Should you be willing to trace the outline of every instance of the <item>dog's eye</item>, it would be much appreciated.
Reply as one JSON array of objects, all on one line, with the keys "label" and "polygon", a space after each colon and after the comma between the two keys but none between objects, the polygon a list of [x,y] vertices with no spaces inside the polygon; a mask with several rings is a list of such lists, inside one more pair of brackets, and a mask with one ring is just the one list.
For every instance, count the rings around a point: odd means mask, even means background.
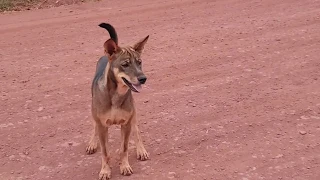
[{"label": "dog's eye", "polygon": [[139,65],[143,64],[141,63],[143,62],[138,60],[137,63]]},{"label": "dog's eye", "polygon": [[123,65],[122,63],[122,67],[128,67],[130,65],[128,63],[124,63]]},{"label": "dog's eye", "polygon": [[129,63],[127,62],[124,63],[120,65],[125,68],[129,66]]}]

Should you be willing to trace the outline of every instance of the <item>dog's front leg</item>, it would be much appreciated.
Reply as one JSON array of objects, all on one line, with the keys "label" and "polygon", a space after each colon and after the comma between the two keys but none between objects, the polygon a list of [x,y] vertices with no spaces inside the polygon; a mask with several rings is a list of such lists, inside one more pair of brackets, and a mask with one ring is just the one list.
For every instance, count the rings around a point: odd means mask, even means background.
[{"label": "dog's front leg", "polygon": [[137,122],[136,115],[135,113],[132,120],[132,124],[134,135],[134,139],[136,147],[137,157],[137,159],[144,161],[148,159],[149,159],[149,155],[144,146],[141,138]]},{"label": "dog's front leg", "polygon": [[96,124],[99,136],[100,145],[102,154],[102,165],[101,170],[99,174],[99,180],[107,180],[111,178],[111,169],[109,163],[110,157],[109,159],[108,134],[108,128],[101,125]]},{"label": "dog's front leg", "polygon": [[131,131],[131,125],[129,122],[129,124],[121,126],[121,140],[120,157],[120,171],[122,175],[130,175],[134,172],[133,171],[129,164],[128,159],[128,150],[129,138]]},{"label": "dog's front leg", "polygon": [[94,127],[93,132],[90,139],[88,146],[86,148],[86,152],[87,154],[91,154],[95,153],[98,147],[98,141],[99,143],[98,136],[98,128],[95,121],[92,123],[94,123],[93,125]]}]

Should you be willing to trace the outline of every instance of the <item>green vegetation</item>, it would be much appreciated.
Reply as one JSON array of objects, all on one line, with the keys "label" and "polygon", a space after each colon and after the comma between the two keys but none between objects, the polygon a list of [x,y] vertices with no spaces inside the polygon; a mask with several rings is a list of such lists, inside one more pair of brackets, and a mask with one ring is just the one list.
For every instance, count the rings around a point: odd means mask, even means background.
[{"label": "green vegetation", "polygon": [[0,0],[0,12],[5,11],[18,10],[22,8],[26,8],[30,7],[35,4],[35,3],[39,1],[37,0]]}]

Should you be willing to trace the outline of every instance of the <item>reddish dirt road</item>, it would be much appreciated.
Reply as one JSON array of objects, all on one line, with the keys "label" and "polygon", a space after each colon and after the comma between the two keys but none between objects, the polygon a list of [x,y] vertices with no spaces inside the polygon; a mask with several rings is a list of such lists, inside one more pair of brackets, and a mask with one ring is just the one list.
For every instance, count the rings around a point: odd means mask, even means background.
[{"label": "reddish dirt road", "polygon": [[261,179],[320,180],[320,53],[320,0],[271,0],[267,1],[249,0],[219,0],[149,1],[145,0],[131,1],[120,1],[92,3],[0,15],[0,73],[1,106],[0,133],[0,180],[7,180],[92,180],[97,179],[100,168],[100,151],[93,155],[85,155],[85,147],[91,134],[90,89],[96,62],[103,53],[102,44],[109,37],[106,31],[96,26],[103,21],[114,25],[118,32],[120,44],[128,44],[150,34],[150,38],[144,53],[144,67],[148,80],[142,94],[135,94],[143,139],[152,159],[141,163],[135,159],[135,152],[131,144],[130,160],[134,173],[130,178],[119,175],[118,155],[120,131],[118,127],[113,127],[111,132],[112,166],[113,179],[148,180],[179,179],[186,180],[211,179],[254,180]]}]

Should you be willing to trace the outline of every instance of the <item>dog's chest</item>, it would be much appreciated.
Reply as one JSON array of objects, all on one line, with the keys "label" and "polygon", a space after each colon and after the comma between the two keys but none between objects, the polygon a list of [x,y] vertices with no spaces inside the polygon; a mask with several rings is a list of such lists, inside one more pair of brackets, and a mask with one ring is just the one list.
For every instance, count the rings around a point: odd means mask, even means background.
[{"label": "dog's chest", "polygon": [[120,108],[116,108],[112,107],[109,111],[106,112],[103,119],[102,118],[102,122],[105,126],[116,125],[122,125],[127,123],[130,119],[132,117],[133,111],[127,111]]}]

